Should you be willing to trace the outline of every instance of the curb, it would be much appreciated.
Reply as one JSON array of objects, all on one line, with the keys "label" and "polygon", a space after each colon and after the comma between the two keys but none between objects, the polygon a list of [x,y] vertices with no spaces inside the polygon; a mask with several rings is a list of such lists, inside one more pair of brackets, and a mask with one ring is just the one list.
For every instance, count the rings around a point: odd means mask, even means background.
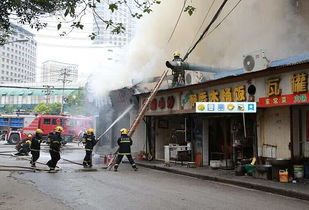
[{"label": "curb", "polygon": [[309,201],[309,194],[298,192],[291,190],[286,190],[278,188],[262,185],[234,180],[224,178],[220,177],[215,177],[207,175],[194,174],[189,172],[181,171],[174,169],[170,168],[151,165],[140,163],[135,163],[138,165],[147,168],[163,171],[181,175],[197,178],[199,179],[212,181],[239,186],[250,189],[254,189],[257,190],[285,196],[300,199]]}]

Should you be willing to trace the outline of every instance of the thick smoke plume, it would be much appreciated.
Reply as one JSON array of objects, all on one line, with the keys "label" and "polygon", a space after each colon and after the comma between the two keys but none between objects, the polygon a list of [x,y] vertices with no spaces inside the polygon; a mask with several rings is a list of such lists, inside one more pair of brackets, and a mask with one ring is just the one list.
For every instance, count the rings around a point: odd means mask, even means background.
[{"label": "thick smoke plume", "polygon": [[[307,35],[309,31],[309,2],[304,0],[243,0],[221,25],[202,41],[195,50],[189,57],[188,61],[199,64],[221,67],[233,68],[237,68],[242,66],[243,55],[260,49],[264,49],[269,60],[275,60],[307,52],[309,47],[309,38]],[[194,6],[196,10],[192,16],[183,13],[177,28],[170,42],[168,40],[172,32],[181,9],[183,5],[183,1],[177,0],[164,0],[161,4],[153,8],[154,12],[144,17],[138,24],[138,28],[134,39],[124,51],[124,54],[121,56],[122,60],[118,66],[107,69],[102,69],[104,76],[104,71],[114,71],[113,78],[97,78],[101,84],[109,84],[102,81],[110,82],[115,81],[113,88],[119,87],[120,88],[124,85],[130,85],[131,79],[144,79],[148,77],[160,75],[166,67],[164,64],[166,60],[172,59],[172,51],[179,50],[183,56],[191,45],[192,47],[192,41],[198,37],[205,28],[222,2],[222,0],[216,0],[203,26],[201,31],[197,33],[206,14],[213,0],[193,0],[188,2]],[[214,26],[218,24],[222,19],[236,4],[239,0],[230,0],[219,17]]]}]

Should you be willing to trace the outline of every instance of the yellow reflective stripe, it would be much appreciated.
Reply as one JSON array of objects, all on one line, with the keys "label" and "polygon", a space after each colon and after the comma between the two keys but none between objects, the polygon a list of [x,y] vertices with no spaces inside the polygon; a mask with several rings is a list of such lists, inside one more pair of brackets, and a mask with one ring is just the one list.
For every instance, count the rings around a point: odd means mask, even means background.
[{"label": "yellow reflective stripe", "polygon": [[130,141],[120,141],[120,143],[130,143]]},{"label": "yellow reflective stripe", "polygon": [[31,151],[39,151],[41,150],[35,149],[31,149]]},{"label": "yellow reflective stripe", "polygon": [[117,153],[120,155],[131,155],[131,153]]},{"label": "yellow reflective stripe", "polygon": [[58,141],[54,141],[51,143],[61,143]]},{"label": "yellow reflective stripe", "polygon": [[87,151],[92,151],[92,149],[84,149]]}]

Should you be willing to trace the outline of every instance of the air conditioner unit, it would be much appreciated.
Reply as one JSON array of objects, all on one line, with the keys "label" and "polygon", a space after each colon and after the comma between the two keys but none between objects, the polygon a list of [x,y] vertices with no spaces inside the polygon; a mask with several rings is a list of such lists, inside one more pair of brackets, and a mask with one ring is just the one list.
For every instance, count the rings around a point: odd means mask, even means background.
[{"label": "air conditioner unit", "polygon": [[185,74],[185,85],[191,85],[201,83],[211,79],[213,76],[206,72],[190,71],[186,71]]},{"label": "air conditioner unit", "polygon": [[244,57],[243,61],[243,65],[246,72],[250,72],[262,70],[267,68],[269,63],[269,60],[266,58],[265,53],[263,50],[258,50],[260,51],[256,51],[243,56]]}]

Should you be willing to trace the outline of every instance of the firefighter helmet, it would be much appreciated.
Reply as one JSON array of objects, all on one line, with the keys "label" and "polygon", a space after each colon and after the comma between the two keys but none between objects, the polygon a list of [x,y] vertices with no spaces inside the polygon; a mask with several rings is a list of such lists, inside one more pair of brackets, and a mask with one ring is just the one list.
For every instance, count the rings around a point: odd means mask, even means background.
[{"label": "firefighter helmet", "polygon": [[175,57],[177,57],[175,56],[180,57],[180,52],[178,51],[174,51],[173,56]]},{"label": "firefighter helmet", "polygon": [[86,133],[88,134],[86,135],[90,135],[94,134],[95,130],[91,128],[89,128],[90,129],[87,129]]},{"label": "firefighter helmet", "polygon": [[57,132],[61,133],[63,130],[64,129],[60,126],[58,126],[55,128],[55,132]]},{"label": "firefighter helmet", "polygon": [[28,134],[27,136],[28,138],[32,138],[32,134]]},{"label": "firefighter helmet", "polygon": [[43,131],[40,129],[36,129],[36,133],[41,134],[43,134]]},{"label": "firefighter helmet", "polygon": [[120,130],[121,134],[128,134],[128,130],[125,128],[123,128]]},{"label": "firefighter helmet", "polygon": [[31,144],[31,142],[32,141],[28,140],[27,139],[26,144]]}]

